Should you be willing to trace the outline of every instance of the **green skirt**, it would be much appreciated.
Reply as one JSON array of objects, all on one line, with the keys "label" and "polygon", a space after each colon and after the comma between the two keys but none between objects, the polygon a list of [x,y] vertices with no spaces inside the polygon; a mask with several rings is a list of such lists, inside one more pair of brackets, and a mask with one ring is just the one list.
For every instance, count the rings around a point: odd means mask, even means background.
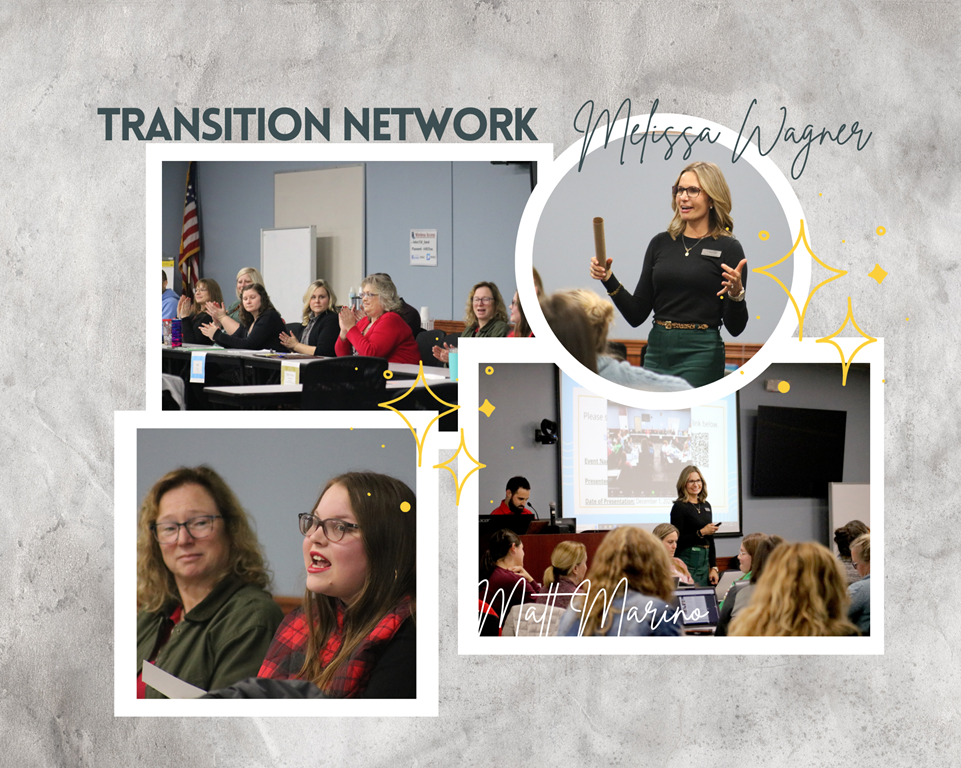
[{"label": "green skirt", "polygon": [[718,330],[699,330],[667,329],[655,324],[649,334],[647,347],[644,360],[644,368],[658,373],[679,376],[695,387],[703,386],[722,378],[724,374],[725,356],[725,347]]},{"label": "green skirt", "polygon": [[684,562],[696,584],[703,587],[707,587],[711,586],[709,580],[710,571],[709,556],[709,552],[706,548],[696,547],[692,547],[679,552],[675,555]]}]

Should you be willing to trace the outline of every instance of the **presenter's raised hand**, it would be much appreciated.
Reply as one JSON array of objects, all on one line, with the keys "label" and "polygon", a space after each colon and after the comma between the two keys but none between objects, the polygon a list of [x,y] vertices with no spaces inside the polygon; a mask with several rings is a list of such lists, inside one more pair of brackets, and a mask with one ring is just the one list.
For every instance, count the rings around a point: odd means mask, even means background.
[{"label": "presenter's raised hand", "polygon": [[721,264],[723,274],[722,289],[716,294],[719,296],[726,294],[733,298],[738,299],[742,296],[744,290],[741,275],[747,263],[746,259],[742,259],[736,268],[733,269],[725,264]]},{"label": "presenter's raised hand", "polygon": [[595,255],[591,260],[590,272],[592,279],[603,281],[608,280],[612,274],[612,258],[606,258],[606,265],[602,265]]}]

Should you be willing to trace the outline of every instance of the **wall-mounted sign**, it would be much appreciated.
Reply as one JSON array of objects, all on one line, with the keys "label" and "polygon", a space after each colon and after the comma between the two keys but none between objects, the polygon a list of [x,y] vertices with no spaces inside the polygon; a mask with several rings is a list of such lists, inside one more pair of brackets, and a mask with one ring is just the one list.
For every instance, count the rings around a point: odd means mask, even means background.
[{"label": "wall-mounted sign", "polygon": [[437,229],[411,229],[410,234],[410,266],[420,266],[437,267]]}]

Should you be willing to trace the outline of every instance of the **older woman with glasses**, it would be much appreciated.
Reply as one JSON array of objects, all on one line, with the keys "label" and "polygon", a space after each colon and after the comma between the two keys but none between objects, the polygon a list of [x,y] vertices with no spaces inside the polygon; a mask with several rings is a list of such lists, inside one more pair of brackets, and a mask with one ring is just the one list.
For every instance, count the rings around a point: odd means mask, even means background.
[{"label": "older woman with glasses", "polygon": [[138,608],[137,627],[138,698],[164,698],[158,691],[146,687],[141,680],[143,663],[152,663],[161,669],[203,690],[225,687],[256,673],[284,614],[268,593],[269,574],[258,542],[246,514],[232,491],[214,470],[205,466],[175,470],[162,477],[149,491],[141,507],[139,517],[137,577]]},{"label": "older woman with glasses", "polygon": [[670,522],[678,531],[678,536],[676,556],[686,565],[691,576],[699,586],[716,585],[718,581],[714,536],[720,525],[712,523],[712,509],[707,500],[706,481],[697,467],[692,465],[683,468],[676,485],[678,496],[671,510]]},{"label": "older woman with glasses", "polygon": [[712,163],[694,162],[684,168],[671,190],[674,216],[666,231],[654,237],[648,246],[637,287],[632,295],[612,273],[612,258],[603,263],[593,256],[590,269],[592,278],[602,281],[606,291],[629,324],[636,328],[654,312],[654,324],[649,334],[644,366],[650,370],[683,378],[696,387],[716,381],[724,375],[725,352],[719,329],[722,323],[734,337],[746,328],[748,313],[745,299],[746,261],[741,245],[733,236],[731,193],[719,167]]},{"label": "older woman with glasses", "polygon": [[421,360],[418,346],[408,325],[396,311],[402,306],[394,283],[385,275],[381,273],[367,276],[362,285],[362,298],[363,314],[347,306],[342,308],[339,315],[340,332],[334,348],[338,356],[359,355],[385,358],[391,363],[418,364]]},{"label": "older woman with glasses", "polygon": [[[511,329],[508,323],[508,314],[503,298],[496,284],[484,281],[474,285],[468,297],[465,314],[465,330],[460,334],[461,338],[506,337]],[[446,343],[444,347],[434,346],[431,351],[438,360],[447,362],[450,351],[457,350]]]},{"label": "older woman with glasses", "polygon": [[414,619],[416,596],[416,499],[412,489],[393,477],[367,472],[351,472],[329,480],[312,512],[299,515],[306,580],[304,605],[287,616],[279,629],[260,670],[259,677],[282,680],[305,680],[314,683],[328,698],[416,698],[416,636]]}]

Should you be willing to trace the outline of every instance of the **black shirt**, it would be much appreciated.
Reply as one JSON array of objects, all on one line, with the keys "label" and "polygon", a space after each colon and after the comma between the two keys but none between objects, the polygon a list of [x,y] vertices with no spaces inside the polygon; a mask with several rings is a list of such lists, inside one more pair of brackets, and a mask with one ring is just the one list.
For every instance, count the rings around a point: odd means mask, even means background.
[{"label": "black shirt", "polygon": [[686,549],[696,546],[702,547],[707,546],[709,550],[709,567],[716,567],[716,555],[713,535],[698,537],[698,531],[708,524],[713,522],[711,505],[705,501],[696,506],[688,502],[676,501],[672,507],[670,521],[678,530],[679,534],[676,553],[679,553]]},{"label": "black shirt", "polygon": [[[746,301],[737,302],[716,295],[722,288],[723,276],[722,263],[735,269],[745,255],[740,244],[734,237],[705,237],[699,242],[690,238],[672,239],[669,233],[663,232],[653,238],[647,250],[638,284],[633,295],[623,287],[611,298],[629,324],[635,328],[645,321],[653,310],[657,321],[705,324],[715,328],[723,324],[734,337],[745,329],[748,318]],[[609,294],[622,284],[612,273],[611,278],[603,283]],[[742,285],[746,286],[747,269],[741,275]],[[693,247],[685,257],[685,244]]]},{"label": "black shirt", "polygon": [[279,336],[281,332],[286,332],[286,326],[277,310],[268,310],[265,314],[261,315],[248,329],[242,325],[231,336],[222,330],[218,330],[214,335],[213,341],[223,347],[253,350],[270,349],[283,352],[287,351],[280,341]]}]

